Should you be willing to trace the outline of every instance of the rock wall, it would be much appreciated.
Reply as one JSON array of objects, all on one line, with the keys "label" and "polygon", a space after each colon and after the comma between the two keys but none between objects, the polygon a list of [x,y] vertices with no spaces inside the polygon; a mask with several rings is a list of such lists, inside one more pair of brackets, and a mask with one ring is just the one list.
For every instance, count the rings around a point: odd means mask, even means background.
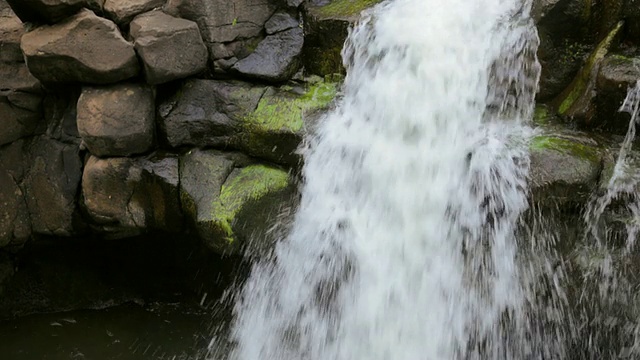
[{"label": "rock wall", "polygon": [[[190,234],[218,254],[230,255],[269,247],[264,235],[279,215],[295,204],[295,185],[301,158],[296,151],[305,135],[336,96],[344,69],[340,53],[349,28],[362,12],[379,0],[46,0],[0,0],[0,255],[0,284],[11,277],[15,256],[25,245],[45,237],[119,239],[151,232]],[[616,112],[629,86],[640,77],[634,56],[640,55],[640,2],[635,0],[535,0],[533,13],[541,38],[539,54],[543,69],[535,121],[541,133],[530,143],[532,155],[531,188],[533,201],[540,206],[575,212],[598,189],[606,163],[613,161],[611,146],[618,141],[609,134],[624,134],[629,117]]]}]

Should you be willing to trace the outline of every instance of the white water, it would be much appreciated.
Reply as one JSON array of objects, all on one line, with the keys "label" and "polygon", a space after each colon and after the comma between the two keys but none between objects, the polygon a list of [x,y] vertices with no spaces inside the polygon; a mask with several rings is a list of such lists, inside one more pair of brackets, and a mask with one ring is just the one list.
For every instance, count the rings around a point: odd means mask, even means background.
[{"label": "white water", "polygon": [[272,258],[255,265],[236,306],[232,336],[237,345],[230,358],[238,360],[335,359],[399,360],[498,359],[560,359],[562,350],[551,341],[544,344],[530,311],[535,305],[533,262],[518,258],[518,246],[529,240],[516,237],[520,217],[527,208],[528,155],[526,149],[527,119],[531,116],[539,72],[535,54],[538,41],[527,5],[518,0],[396,0],[381,4],[363,18],[350,35],[343,53],[348,71],[342,99],[309,142],[303,175],[302,200],[290,233],[278,243]]}]

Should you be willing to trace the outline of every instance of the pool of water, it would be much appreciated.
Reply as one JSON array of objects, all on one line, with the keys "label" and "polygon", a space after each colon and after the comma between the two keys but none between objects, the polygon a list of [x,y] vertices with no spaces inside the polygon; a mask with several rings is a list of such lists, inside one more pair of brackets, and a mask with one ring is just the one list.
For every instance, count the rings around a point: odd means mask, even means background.
[{"label": "pool of water", "polygon": [[0,323],[0,360],[66,360],[73,359],[108,360],[176,360],[201,359],[210,341],[212,324],[218,325],[221,309],[204,309],[196,304],[188,305],[177,303],[152,303],[144,306],[129,304],[102,310],[86,310],[63,313],[29,316]]}]

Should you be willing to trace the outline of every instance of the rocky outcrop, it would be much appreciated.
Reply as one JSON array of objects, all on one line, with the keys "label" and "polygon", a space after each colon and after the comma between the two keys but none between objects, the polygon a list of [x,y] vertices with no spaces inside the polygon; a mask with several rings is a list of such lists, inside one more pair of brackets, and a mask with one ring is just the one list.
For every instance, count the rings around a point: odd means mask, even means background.
[{"label": "rocky outcrop", "polygon": [[153,11],[136,17],[130,26],[130,33],[135,41],[135,48],[143,63],[146,80],[150,84],[158,84],[187,77],[201,72],[206,69],[208,55],[207,50],[202,40],[196,23],[191,21],[172,17],[159,11]]},{"label": "rocky outcrop", "polygon": [[55,25],[39,27],[25,34],[22,39],[21,46],[30,72],[42,82],[53,83],[71,83],[78,82],[94,84],[105,84],[118,82],[132,77],[138,74],[139,66],[133,46],[123,38],[118,28],[113,22],[97,16],[90,10],[84,10],[79,13]]},{"label": "rocky outcrop", "polygon": [[78,101],[77,112],[77,123],[79,133],[91,153],[100,157],[111,156],[126,156],[148,152],[154,143],[155,119],[154,93],[152,89],[144,85],[130,84],[125,83],[107,87],[88,87],[84,89]]}]

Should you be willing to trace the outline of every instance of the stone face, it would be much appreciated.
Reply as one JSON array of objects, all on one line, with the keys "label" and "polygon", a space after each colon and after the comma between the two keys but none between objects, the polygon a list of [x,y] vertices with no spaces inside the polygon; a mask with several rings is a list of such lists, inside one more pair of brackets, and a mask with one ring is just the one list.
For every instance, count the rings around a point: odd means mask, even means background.
[{"label": "stone face", "polygon": [[136,158],[114,158],[100,159],[92,156],[86,163],[82,179],[82,192],[85,206],[90,217],[94,223],[94,230],[112,237],[125,237],[153,230],[160,230],[174,232],[180,231],[182,227],[182,215],[180,211],[178,156],[169,154],[154,154],[148,157]]},{"label": "stone face", "polygon": [[25,156],[25,142],[20,140],[0,148],[0,248],[10,245],[19,245],[24,243],[31,234],[31,223],[24,192],[21,186],[21,183],[25,173],[25,165],[28,161]]},{"label": "stone face", "polygon": [[278,32],[283,31],[294,28],[299,26],[299,22],[291,15],[287,13],[283,12],[276,12],[265,24],[265,29],[266,33],[270,35]]},{"label": "stone face", "polygon": [[592,191],[596,188],[603,155],[601,150],[594,141],[579,134],[552,133],[545,135],[540,135],[532,139],[530,144],[531,160],[530,180],[534,201],[545,206],[561,206],[579,203],[584,203]]},{"label": "stone face", "polygon": [[96,84],[104,84],[118,82],[134,76],[139,72],[138,62],[133,46],[122,37],[118,28],[113,22],[99,17],[89,10],[84,10],[58,24],[40,27],[23,35],[21,46],[30,72],[37,78],[44,82],[59,83],[67,83],[80,82]]},{"label": "stone face", "polygon": [[295,28],[267,36],[264,40],[260,42],[254,52],[245,58],[235,63],[232,69],[244,76],[255,78],[267,81],[280,82],[290,79],[298,70],[300,66],[300,57],[304,42],[304,34],[302,28]]},{"label": "stone face", "polygon": [[235,1],[221,0],[169,0],[166,6],[166,11],[170,14],[197,22],[204,38],[207,43],[224,43],[258,36],[262,32],[264,24],[276,10],[276,5],[270,0],[239,0]]},{"label": "stone face", "polygon": [[77,123],[79,133],[91,153],[100,157],[111,156],[125,156],[142,153],[149,151],[154,143],[155,115],[153,90],[145,85],[131,84],[119,84],[114,86],[104,87],[89,87],[84,89],[78,101],[77,112]]},{"label": "stone face", "polygon": [[49,0],[6,0],[23,22],[37,22],[54,23],[74,14],[89,2],[85,0],[57,0],[53,1]]},{"label": "stone face", "polygon": [[82,171],[82,163],[77,145],[64,144],[41,136],[32,143],[29,150],[30,166],[23,185],[26,193],[26,200],[34,233],[47,235],[66,236],[73,235],[76,231],[75,225],[76,217],[76,197],[78,193]]},{"label": "stone face", "polygon": [[629,124],[631,114],[618,112],[625,99],[629,88],[634,87],[637,81],[640,80],[640,59],[629,58],[617,55],[613,55],[605,58],[602,62],[597,76],[596,85],[596,97],[595,101],[596,111],[596,118],[593,125],[608,131],[620,134],[626,134]]},{"label": "stone face", "polygon": [[16,15],[8,8],[4,9],[0,9],[0,62],[5,62],[9,63],[16,62],[23,62],[23,56],[20,47],[20,41],[24,32],[24,28],[22,23]]},{"label": "stone face", "polygon": [[137,15],[152,10],[165,4],[165,0],[104,0],[104,10],[112,20],[118,24],[127,24]]},{"label": "stone face", "polygon": [[148,83],[157,84],[166,82],[196,74],[206,69],[208,54],[207,50],[200,36],[197,24],[191,21],[177,18],[167,15],[160,11],[154,11],[136,17],[130,26],[130,32],[135,41],[135,47],[143,62],[145,75]]},{"label": "stone face", "polygon": [[223,254],[236,254],[251,242],[259,242],[268,228],[272,226],[281,207],[290,205],[293,188],[289,174],[285,171],[264,165],[251,165],[244,168],[233,170],[222,186],[219,198],[214,203],[206,221],[202,221],[202,226],[208,230],[201,235],[209,246],[216,251]]},{"label": "stone face", "polygon": [[245,83],[208,80],[188,80],[174,95],[159,106],[159,125],[166,142],[173,147],[187,146],[232,148],[241,150],[250,155],[285,164],[297,164],[300,158],[294,153],[302,139],[307,126],[317,113],[328,106],[336,94],[337,84],[322,82],[291,90],[256,87]]}]

